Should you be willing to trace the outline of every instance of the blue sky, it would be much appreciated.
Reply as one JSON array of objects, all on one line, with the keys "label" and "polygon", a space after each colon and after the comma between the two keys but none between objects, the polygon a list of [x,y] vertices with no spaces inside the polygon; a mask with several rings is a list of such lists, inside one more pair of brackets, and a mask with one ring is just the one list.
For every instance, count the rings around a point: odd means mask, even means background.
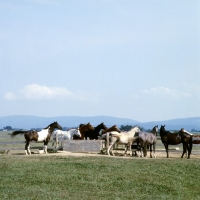
[{"label": "blue sky", "polygon": [[101,115],[128,118],[144,122],[149,121],[200,116],[200,1],[172,0],[142,0],[138,1],[126,0],[40,0],[1,0],[0,5],[0,99],[0,116],[17,115],[56,116],[97,116]]}]

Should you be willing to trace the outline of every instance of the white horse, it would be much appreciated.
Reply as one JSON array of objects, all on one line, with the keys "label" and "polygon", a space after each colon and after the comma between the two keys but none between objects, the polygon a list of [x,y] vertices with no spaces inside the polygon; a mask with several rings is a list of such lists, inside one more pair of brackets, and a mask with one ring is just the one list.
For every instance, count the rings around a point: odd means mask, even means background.
[{"label": "white horse", "polygon": [[76,135],[80,137],[81,137],[81,134],[78,127],[78,129],[76,129],[72,128],[74,129],[70,129],[67,131],[57,130],[53,132],[52,136],[53,142],[52,141],[52,146],[54,146],[54,144],[56,141],[56,135],[58,135],[58,140],[72,140],[74,135]]},{"label": "white horse", "polygon": [[[135,133],[140,132],[140,129],[137,127],[135,127],[130,130],[131,131],[125,132],[121,132],[119,133],[115,131],[111,132],[110,133],[110,142],[109,146],[107,150],[107,154],[110,155],[110,150],[113,146],[115,143],[120,144],[125,144],[126,146],[125,151],[124,153],[126,157],[126,153],[128,149],[128,147],[129,145],[130,155],[132,155],[131,147],[132,143],[139,137],[134,137],[135,135]],[[112,154],[114,155],[113,151]]]}]

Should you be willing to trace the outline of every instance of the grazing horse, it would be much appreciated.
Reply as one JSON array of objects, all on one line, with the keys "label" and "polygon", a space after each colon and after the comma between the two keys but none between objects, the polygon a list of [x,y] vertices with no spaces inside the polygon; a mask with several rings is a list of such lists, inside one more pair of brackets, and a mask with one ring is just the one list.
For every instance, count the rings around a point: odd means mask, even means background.
[{"label": "grazing horse", "polygon": [[[111,136],[110,140],[111,140],[110,144],[107,150],[107,154],[110,155],[110,150],[113,146],[115,143],[120,144],[125,144],[126,146],[124,154],[125,154],[125,157],[128,149],[128,145],[129,146],[130,154],[131,156],[132,150],[131,152],[131,147],[132,143],[139,137],[134,137],[135,135],[135,133],[140,132],[140,129],[137,127],[135,127],[130,130],[131,131],[125,132],[121,132],[119,133],[115,131],[114,132],[110,132],[110,136]],[[112,154],[114,155],[113,151]]]},{"label": "grazing horse", "polygon": [[53,122],[45,128],[40,131],[31,130],[27,131],[16,131],[12,132],[11,137],[13,137],[18,134],[24,134],[25,140],[26,138],[25,151],[26,155],[29,154],[31,154],[30,147],[30,142],[33,141],[40,142],[44,142],[44,153],[47,153],[47,146],[52,134],[52,133],[56,128],[62,130],[62,128],[57,122]]},{"label": "grazing horse", "polygon": [[72,140],[74,135],[78,135],[76,136],[81,137],[81,134],[78,127],[77,129],[74,128],[70,129],[68,131],[64,131],[60,130],[53,131],[52,138],[53,139],[52,146],[54,146],[54,144],[56,141],[56,135],[58,135],[58,139],[61,140]]},{"label": "grazing horse", "polygon": [[153,147],[154,154],[154,158],[156,158],[155,151],[155,150],[157,139],[156,134],[158,130],[158,126],[154,126],[151,132],[142,132],[144,131],[139,132],[137,141],[137,145],[139,145],[140,142],[141,147],[140,151],[141,153],[141,157],[146,157],[147,155],[147,145],[151,146],[150,147],[150,158],[152,158],[152,145]]},{"label": "grazing horse", "polygon": [[85,133],[86,131],[91,129],[92,130],[95,128],[89,123],[86,124],[80,124],[79,126],[79,130],[81,134],[81,137],[80,137],[76,135],[73,136],[73,140],[84,140],[85,136]]},{"label": "grazing horse", "polygon": [[104,124],[103,122],[97,126],[92,130],[91,129],[86,131],[85,134],[85,139],[87,139],[89,137],[90,140],[95,139],[97,140],[100,135],[100,131],[102,130],[106,130],[107,128]]},{"label": "grazing horse", "polygon": [[185,129],[181,129],[178,133],[172,133],[168,131],[165,130],[165,124],[163,127],[161,124],[160,132],[161,140],[165,147],[167,155],[167,159],[169,157],[168,152],[168,145],[176,145],[182,143],[183,145],[183,152],[181,157],[182,159],[187,150],[188,152],[188,158],[189,160],[190,156],[192,148],[192,134],[188,133],[190,132],[186,132],[182,131]]}]

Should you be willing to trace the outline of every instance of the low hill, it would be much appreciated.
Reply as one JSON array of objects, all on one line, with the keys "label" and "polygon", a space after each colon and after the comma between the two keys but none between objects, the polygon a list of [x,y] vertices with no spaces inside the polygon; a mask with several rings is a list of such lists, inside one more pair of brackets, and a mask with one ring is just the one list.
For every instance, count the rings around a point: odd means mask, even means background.
[{"label": "low hill", "polygon": [[63,127],[77,127],[82,123],[86,123],[90,122],[93,126],[97,126],[99,124],[103,122],[108,127],[113,126],[111,125],[116,125],[119,127],[122,125],[138,125],[146,129],[150,129],[155,125],[166,125],[166,130],[178,130],[182,128],[186,128],[185,129],[190,131],[192,129],[200,130],[200,117],[186,118],[167,120],[163,121],[141,122],[134,120],[126,118],[120,118],[108,116],[95,116],[91,117],[69,116],[47,117],[43,117],[24,115],[12,115],[14,116],[10,116],[0,117],[0,129],[3,129],[3,127],[10,126],[13,128],[31,129],[32,128],[43,128],[55,121],[56,121]]}]

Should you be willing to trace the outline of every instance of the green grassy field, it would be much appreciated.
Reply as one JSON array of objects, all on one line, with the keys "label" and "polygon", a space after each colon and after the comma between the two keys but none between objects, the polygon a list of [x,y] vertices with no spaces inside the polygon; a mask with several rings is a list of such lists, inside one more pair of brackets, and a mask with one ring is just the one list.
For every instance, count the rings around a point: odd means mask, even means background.
[{"label": "green grassy field", "polygon": [[[42,199],[42,200],[49,199],[171,199],[191,199],[200,199],[200,195],[199,182],[198,178],[200,173],[200,159],[193,157],[190,159],[180,159],[179,155],[168,159],[161,157],[157,159],[128,158],[128,159],[102,156],[102,157],[66,157],[50,155],[38,155],[24,156],[19,154],[11,155],[0,154],[0,200],[9,199],[9,200]],[[0,142],[19,141],[24,141],[23,134],[14,138],[10,138],[9,132],[1,132],[0,137]],[[161,141],[158,141],[157,149],[165,149]],[[24,144],[19,145],[24,149]],[[200,149],[200,145],[194,148]],[[31,146],[35,145],[32,142]]]},{"label": "green grassy field", "polygon": [[162,159],[128,159],[108,157],[72,157],[50,156],[41,156],[37,155],[27,156],[0,155],[0,175],[1,179],[0,184],[0,199],[18,200],[31,199],[92,199],[147,199],[179,199],[183,200],[200,199],[199,177],[200,171],[200,159],[182,159],[178,158]]}]

